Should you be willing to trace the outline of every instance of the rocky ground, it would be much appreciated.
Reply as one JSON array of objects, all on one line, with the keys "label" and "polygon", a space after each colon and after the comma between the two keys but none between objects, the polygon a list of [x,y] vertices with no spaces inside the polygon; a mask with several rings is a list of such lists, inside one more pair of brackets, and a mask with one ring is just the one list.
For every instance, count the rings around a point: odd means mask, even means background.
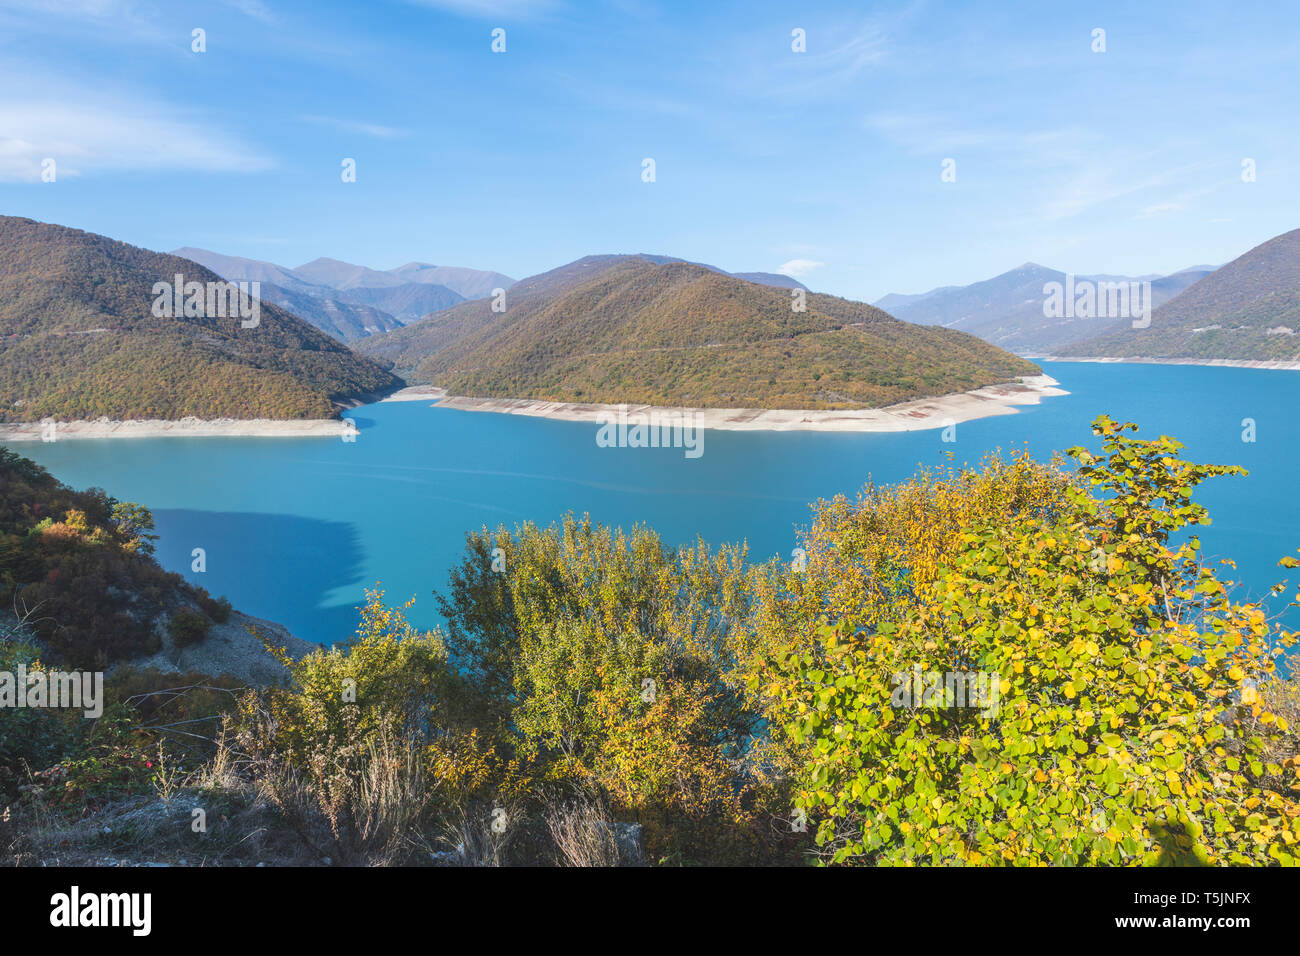
[{"label": "rocky ground", "polygon": [[155,654],[132,660],[131,665],[140,669],[154,668],[163,672],[196,672],[214,675],[227,675],[256,686],[264,686],[277,681],[286,675],[283,666],[268,653],[258,634],[264,635],[277,647],[284,647],[292,659],[298,659],[320,646],[294,636],[282,625],[233,611],[227,622],[212,625],[205,640],[188,647],[178,649],[165,629],[160,631],[164,647]]}]

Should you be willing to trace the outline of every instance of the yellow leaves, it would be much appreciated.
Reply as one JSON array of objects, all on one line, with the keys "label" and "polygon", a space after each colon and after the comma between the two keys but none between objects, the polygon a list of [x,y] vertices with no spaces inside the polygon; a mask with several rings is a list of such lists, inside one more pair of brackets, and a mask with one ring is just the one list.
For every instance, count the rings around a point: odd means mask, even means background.
[{"label": "yellow leaves", "polygon": [[[1236,608],[1217,587],[1191,593],[1201,579],[1196,548],[1170,553],[1159,536],[1181,519],[1157,492],[1168,489],[1181,502],[1186,491],[1169,485],[1146,446],[1130,444],[1122,467],[1096,457],[1089,478],[1103,478],[1111,494],[1088,501],[1083,489],[1048,514],[1035,506],[1046,499],[967,496],[963,482],[874,494],[859,510],[822,510],[822,551],[839,559],[815,564],[823,578],[806,579],[797,595],[770,602],[768,625],[775,634],[813,633],[818,616],[827,611],[869,634],[882,626],[892,650],[888,655],[864,638],[865,654],[851,662],[814,659],[801,671],[825,670],[827,683],[839,679],[844,709],[828,714],[810,742],[825,749],[808,761],[848,833],[860,824],[871,834],[882,811],[898,814],[879,852],[888,862],[1079,862],[1077,836],[1092,833],[1095,808],[1107,805],[1105,839],[1087,840],[1092,859],[1140,861],[1155,841],[1138,839],[1144,820],[1170,820],[1178,804],[1206,835],[1191,838],[1218,864],[1242,846],[1235,829],[1257,765],[1275,757],[1245,748],[1267,747],[1279,722],[1260,712],[1259,721],[1225,726],[1216,693],[1233,692],[1251,675],[1267,689],[1266,644],[1250,610]],[[919,713],[881,704],[890,672],[910,668],[918,659],[928,669],[985,667],[997,671],[1002,708],[996,721],[939,709]],[[895,780],[876,794],[855,794],[850,783],[865,765],[874,780]],[[787,675],[788,702],[772,727],[785,727],[803,692]],[[900,833],[902,794],[920,832]],[[1012,830],[994,835],[991,801]],[[934,653],[941,648],[953,663],[940,667]],[[1232,753],[1206,750],[1232,739]],[[1186,602],[1194,601],[1209,614],[1188,613]],[[921,779],[930,790],[916,802]],[[843,740],[830,731],[842,721]],[[1228,829],[1215,830],[1216,813]],[[1252,863],[1262,857],[1242,848]]]},{"label": "yellow leaves", "polygon": [[1243,669],[1240,665],[1236,665],[1229,669],[1228,674],[1229,678],[1235,682],[1239,682],[1244,678],[1245,673]]}]

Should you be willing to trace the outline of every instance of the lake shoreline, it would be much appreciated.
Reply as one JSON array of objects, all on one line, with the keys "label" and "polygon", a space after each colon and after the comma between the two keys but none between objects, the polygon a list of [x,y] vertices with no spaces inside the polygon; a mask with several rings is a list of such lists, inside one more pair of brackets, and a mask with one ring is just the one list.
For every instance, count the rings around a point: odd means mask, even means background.
[{"label": "lake shoreline", "polygon": [[[226,418],[209,420],[189,417],[177,420],[114,420],[106,418],[88,421],[13,423],[0,423],[0,442],[57,441],[78,439],[186,437],[259,437],[276,438],[299,437],[342,437],[352,429],[343,419],[278,420],[264,419],[243,420]],[[46,430],[51,423],[54,427],[52,433]]]},{"label": "lake shoreline", "polygon": [[622,409],[628,416],[641,415],[682,420],[694,427],[736,431],[825,431],[890,433],[931,429],[988,417],[1016,414],[1016,405],[1038,405],[1043,398],[1070,394],[1048,375],[1026,376],[1017,382],[983,387],[972,391],[904,402],[876,409],[825,410],[733,409],[694,409],[644,405],[581,404],[524,399],[503,399],[450,396],[444,389],[433,386],[410,386],[384,398],[383,402],[429,401],[432,407],[468,411],[520,415],[572,422],[604,423],[616,419]]},{"label": "lake shoreline", "polygon": [[1041,355],[1026,355],[1025,358],[1056,362],[1072,362],[1106,364],[1190,365],[1206,367],[1232,367],[1271,370],[1300,370],[1300,361],[1208,359],[1109,357],[1088,357]]}]

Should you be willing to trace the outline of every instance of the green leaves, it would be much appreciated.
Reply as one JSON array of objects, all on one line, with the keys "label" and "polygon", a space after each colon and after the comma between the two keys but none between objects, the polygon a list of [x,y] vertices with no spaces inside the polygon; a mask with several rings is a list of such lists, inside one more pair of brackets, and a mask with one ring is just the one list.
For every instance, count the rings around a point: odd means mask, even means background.
[{"label": "green leaves", "polygon": [[[1228,586],[1200,564],[1197,540],[1170,547],[1175,532],[1209,518],[1189,497],[1201,480],[1242,470],[1187,462],[1174,439],[1137,440],[1132,426],[1101,417],[1094,430],[1104,438],[1102,455],[1074,448],[1080,482],[1055,487],[1049,499],[989,501],[989,491],[1011,492],[1012,487],[972,478],[906,489],[896,500],[879,494],[864,506],[873,531],[920,535],[888,524],[889,508],[905,497],[914,521],[941,508],[963,517],[945,542],[893,552],[889,567],[912,583],[905,593],[875,591],[876,578],[823,565],[830,581],[801,581],[818,586],[820,610],[843,608],[838,641],[828,641],[813,665],[769,658],[770,676],[787,701],[805,701],[801,776],[818,780],[818,811],[829,818],[819,833],[842,863],[854,859],[858,840],[874,862],[1110,864],[1166,861],[1275,863],[1292,858],[1299,835],[1295,785],[1263,753],[1285,743],[1276,721],[1247,690],[1272,678],[1277,653],[1294,643],[1294,635],[1273,631],[1259,607],[1231,602]],[[998,714],[985,715],[944,702],[935,707],[901,708],[884,694],[894,676],[960,668],[992,668],[1000,677]],[[898,781],[890,790],[872,793],[857,784],[865,767],[869,778]],[[836,732],[815,723],[817,711],[834,711]],[[794,601],[780,605],[785,627],[801,606]],[[979,488],[980,501],[957,503]],[[834,532],[850,525],[838,514]]]}]

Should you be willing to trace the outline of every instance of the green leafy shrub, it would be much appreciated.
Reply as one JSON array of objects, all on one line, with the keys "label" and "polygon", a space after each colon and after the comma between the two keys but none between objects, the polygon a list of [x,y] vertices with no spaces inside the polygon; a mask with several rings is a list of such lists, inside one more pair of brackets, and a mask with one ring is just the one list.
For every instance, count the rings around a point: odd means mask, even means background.
[{"label": "green leafy shrub", "polygon": [[[1268,758],[1287,729],[1285,720],[1263,707],[1257,688],[1276,681],[1276,658],[1296,637],[1271,627],[1261,606],[1230,601],[1227,584],[1201,562],[1198,538],[1174,535],[1209,518],[1190,498],[1200,481],[1241,469],[1188,463],[1169,436],[1143,442],[1123,434],[1131,428],[1102,416],[1093,426],[1105,442],[1102,456],[1077,447],[1078,482],[1065,487],[1052,508],[1011,521],[989,520],[964,527],[940,554],[934,576],[875,605],[876,619],[869,629],[823,615],[815,643],[796,640],[773,652],[766,672],[754,678],[767,697],[769,718],[801,747],[807,761],[798,769],[798,803],[817,824],[817,841],[831,862],[1073,864],[1295,864],[1298,814],[1295,761]],[[979,710],[939,694],[929,706],[904,710],[895,696],[898,675],[915,669],[923,673],[985,672],[997,680],[998,706]]]},{"label": "green leafy shrub", "polygon": [[206,637],[211,623],[206,616],[200,612],[190,608],[181,608],[173,614],[168,624],[169,632],[176,647],[181,648],[188,647],[203,641]]}]

